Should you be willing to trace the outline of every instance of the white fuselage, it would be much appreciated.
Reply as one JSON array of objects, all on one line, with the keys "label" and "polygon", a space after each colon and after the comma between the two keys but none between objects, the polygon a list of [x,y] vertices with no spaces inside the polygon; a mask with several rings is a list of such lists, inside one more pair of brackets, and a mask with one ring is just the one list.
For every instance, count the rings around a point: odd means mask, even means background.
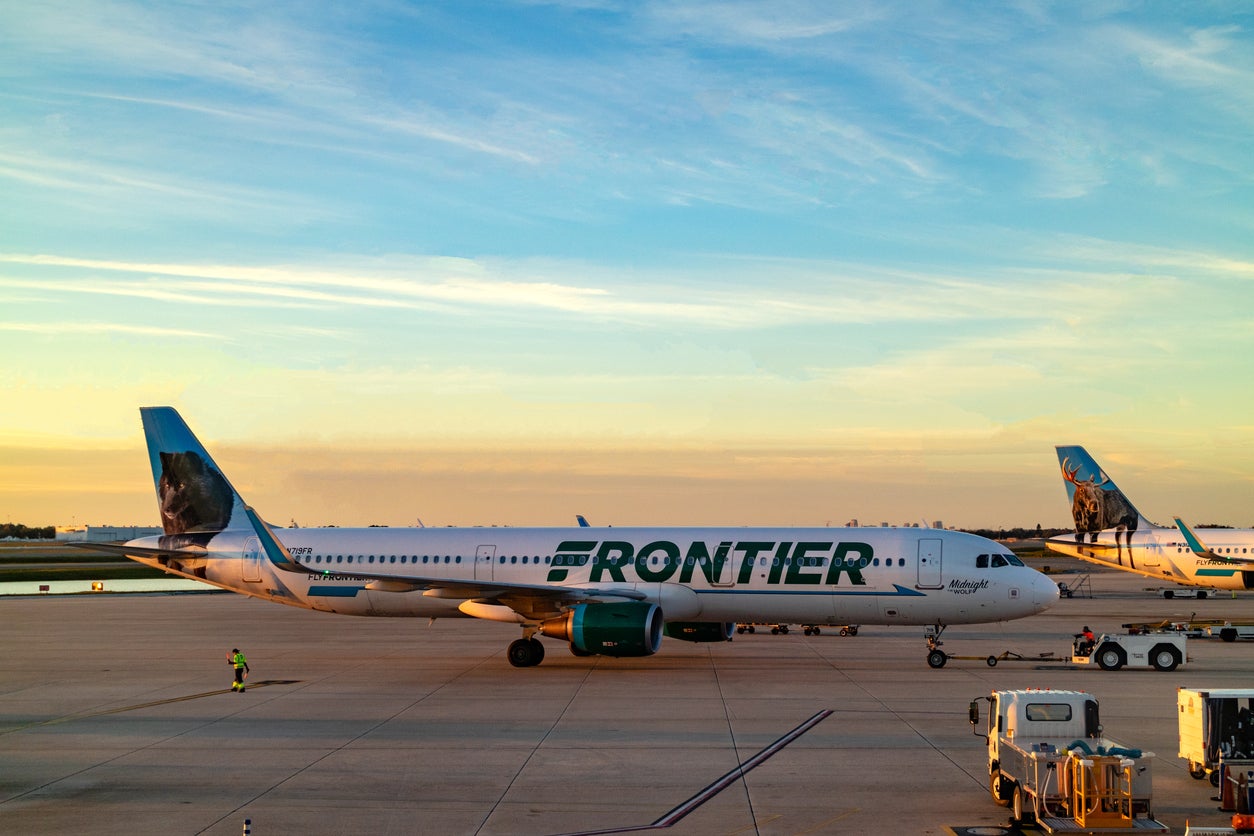
[{"label": "white fuselage", "polygon": [[[1111,566],[1161,580],[1190,585],[1236,590],[1254,588],[1254,565],[1245,566],[1201,556],[1192,551],[1177,528],[1153,526],[1129,532],[1101,531],[1093,541],[1089,535],[1065,535],[1049,539],[1046,544],[1051,550],[1091,562]],[[1236,560],[1254,560],[1254,529],[1197,529],[1198,534],[1218,557]]]},{"label": "white fuselage", "polygon": [[[622,591],[660,606],[666,621],[829,623],[938,625],[1002,621],[1038,613],[1057,600],[1057,585],[990,540],[959,532],[910,528],[460,528],[276,529],[274,533],[303,571],[280,570],[267,559],[256,538],[236,530],[217,534],[208,545],[211,558],[182,560],[167,568],[252,596],[318,610],[357,615],[441,617],[475,616],[500,620],[525,620],[494,604],[489,583],[604,590],[608,598]],[[135,547],[160,547],[161,537],[133,541]],[[135,556],[141,562],[157,565],[155,558]],[[465,581],[466,590],[450,585],[450,581]]]}]

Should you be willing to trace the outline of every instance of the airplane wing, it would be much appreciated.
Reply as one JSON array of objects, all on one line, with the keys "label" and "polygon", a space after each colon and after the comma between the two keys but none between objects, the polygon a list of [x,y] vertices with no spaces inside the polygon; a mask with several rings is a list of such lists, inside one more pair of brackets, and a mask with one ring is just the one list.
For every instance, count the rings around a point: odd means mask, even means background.
[{"label": "airplane wing", "polygon": [[1173,518],[1174,523],[1180,531],[1190,549],[1195,555],[1219,562],[1237,564],[1254,564],[1254,559],[1236,557],[1218,554],[1206,546],[1194,532],[1178,516]]}]

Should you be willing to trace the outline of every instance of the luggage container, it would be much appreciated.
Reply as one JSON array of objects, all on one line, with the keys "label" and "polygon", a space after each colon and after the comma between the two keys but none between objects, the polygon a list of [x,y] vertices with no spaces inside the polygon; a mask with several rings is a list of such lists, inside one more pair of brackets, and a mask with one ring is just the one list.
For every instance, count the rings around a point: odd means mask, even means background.
[{"label": "luggage container", "polygon": [[1209,776],[1212,786],[1219,786],[1221,762],[1254,761],[1254,689],[1200,689],[1178,688],[1178,756],[1187,761],[1190,776],[1200,780]]}]

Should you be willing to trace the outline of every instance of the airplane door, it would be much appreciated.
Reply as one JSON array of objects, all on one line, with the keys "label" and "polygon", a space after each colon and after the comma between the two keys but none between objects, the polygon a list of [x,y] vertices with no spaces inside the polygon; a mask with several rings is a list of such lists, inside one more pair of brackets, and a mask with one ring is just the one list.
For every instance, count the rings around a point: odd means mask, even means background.
[{"label": "airplane door", "polygon": [[487,580],[489,581],[493,579],[493,567],[495,560],[495,545],[478,545],[476,551],[474,574],[475,580]]},{"label": "airplane door", "polygon": [[940,588],[942,584],[942,540],[938,538],[923,538],[918,541],[918,579],[917,586],[921,588]]},{"label": "airplane door", "polygon": [[261,564],[262,550],[259,540],[255,537],[250,537],[246,542],[243,550],[241,578],[243,582],[250,583],[261,582]]}]

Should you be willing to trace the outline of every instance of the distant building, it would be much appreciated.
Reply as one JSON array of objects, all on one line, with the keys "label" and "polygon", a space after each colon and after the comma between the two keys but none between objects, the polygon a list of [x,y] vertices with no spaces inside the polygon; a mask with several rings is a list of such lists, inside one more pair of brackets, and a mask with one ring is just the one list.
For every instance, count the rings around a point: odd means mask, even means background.
[{"label": "distant building", "polygon": [[149,536],[160,535],[164,533],[162,528],[158,527],[130,526],[89,526],[56,526],[55,537],[56,541],[75,542],[103,542],[126,541]]}]

